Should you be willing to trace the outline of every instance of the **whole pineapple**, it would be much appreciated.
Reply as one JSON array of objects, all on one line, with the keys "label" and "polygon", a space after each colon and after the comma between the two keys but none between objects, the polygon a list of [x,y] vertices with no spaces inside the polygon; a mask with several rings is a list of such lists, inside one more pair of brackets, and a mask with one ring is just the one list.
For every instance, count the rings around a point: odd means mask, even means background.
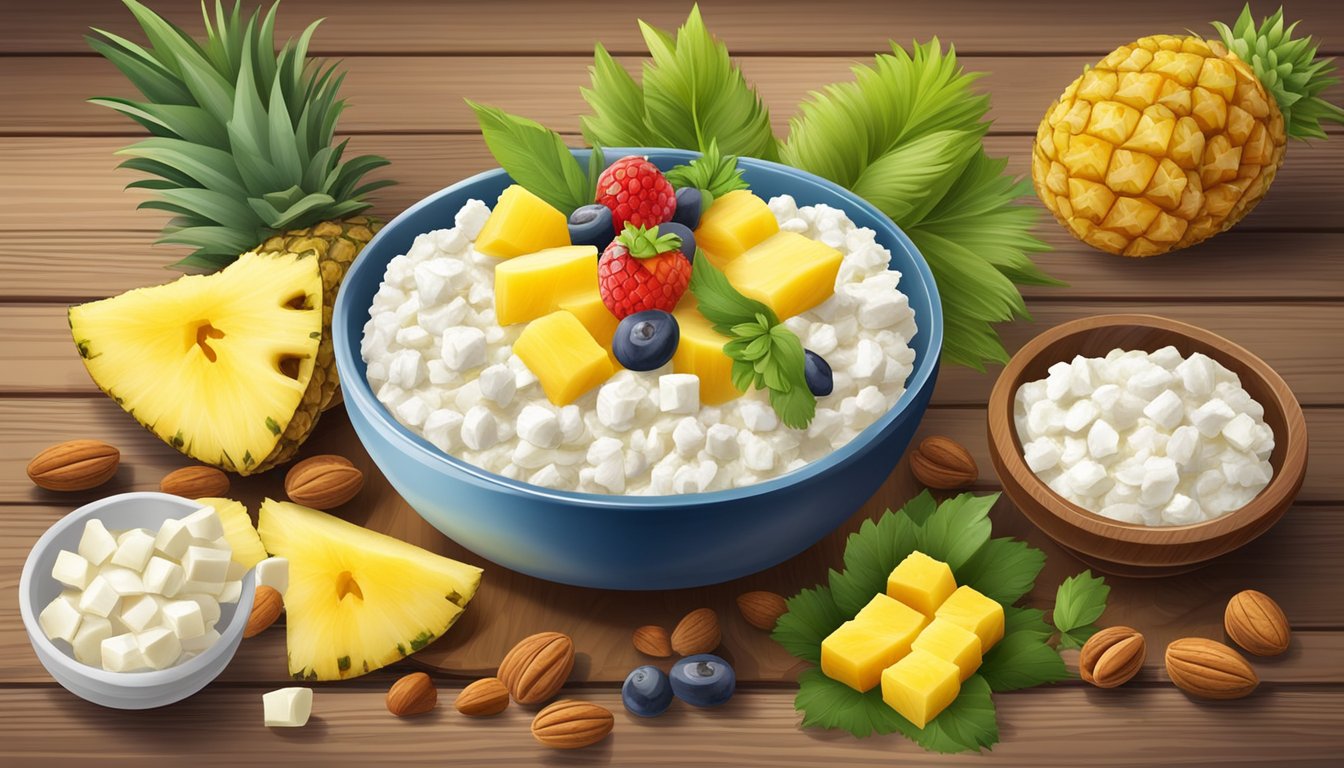
[{"label": "whole pineapple", "polygon": [[1194,36],[1152,36],[1118,48],[1080,76],[1046,112],[1033,146],[1032,177],[1038,196],[1055,217],[1078,238],[1100,250],[1132,257],[1152,256],[1191,246],[1235,225],[1265,196],[1284,158],[1287,139],[1324,138],[1320,120],[1344,122],[1344,111],[1317,95],[1334,82],[1332,60],[1317,60],[1311,38],[1292,38],[1295,24],[1284,26],[1282,9],[1256,27],[1248,5],[1232,28],[1215,21],[1220,40],[1207,40]]},{"label": "whole pineapple", "polygon": [[[305,386],[295,412],[286,412],[288,399],[256,393],[275,444],[221,444],[217,436],[233,434],[230,409],[206,405],[228,397],[249,397],[246,386],[221,365],[216,377],[195,376],[228,392],[179,392],[180,399],[201,401],[188,417],[161,418],[162,399],[128,383],[114,357],[133,353],[137,346],[121,327],[100,346],[103,328],[87,321],[99,313],[71,311],[76,341],[88,366],[91,354],[103,355],[100,366],[89,365],[99,386],[151,431],[193,458],[248,475],[291,459],[335,395],[338,384],[329,325],[337,291],[349,265],[378,229],[378,223],[361,214],[371,206],[364,197],[392,181],[361,181],[368,172],[388,163],[375,155],[344,159],[345,142],[334,143],[335,124],[346,103],[337,95],[344,76],[335,67],[310,60],[306,52],[317,23],[277,50],[274,33],[277,5],[244,19],[238,3],[229,12],[216,0],[213,17],[203,4],[205,36],[200,42],[135,0],[122,0],[142,27],[150,45],[142,46],[96,28],[87,42],[117,67],[143,95],[143,101],[100,97],[90,101],[116,110],[145,127],[153,136],[123,149],[124,167],[150,175],[127,186],[152,193],[140,206],[173,214],[158,242],[190,246],[196,250],[174,266],[211,271],[230,266],[245,252],[309,256],[321,281],[322,325],[314,357],[288,378]],[[249,322],[236,323],[242,334],[255,327],[237,305],[247,297],[215,296],[210,301]],[[211,318],[164,317],[162,333],[179,333],[177,326],[203,327]],[[186,343],[180,363],[202,366],[199,350]],[[191,290],[220,292],[226,283],[196,283]],[[261,261],[250,265],[251,279],[267,280]],[[210,354],[207,361],[238,365],[236,357]],[[142,326],[136,333],[151,334],[154,329]],[[208,453],[192,448],[209,444]]]}]

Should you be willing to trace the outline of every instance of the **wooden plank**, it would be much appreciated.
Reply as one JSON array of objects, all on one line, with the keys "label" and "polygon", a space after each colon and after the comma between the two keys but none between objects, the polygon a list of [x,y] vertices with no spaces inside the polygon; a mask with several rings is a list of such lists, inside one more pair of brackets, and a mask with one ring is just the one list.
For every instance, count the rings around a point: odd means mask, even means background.
[{"label": "wooden plank", "polygon": [[[52,687],[0,689],[0,760],[24,766],[96,760],[99,766],[202,766],[293,763],[306,765],[397,766],[460,758],[472,765],[604,765],[719,766],[774,768],[781,765],[947,766],[958,759],[925,752],[896,734],[859,740],[843,733],[800,729],[791,690],[742,691],[720,709],[697,710],[678,704],[657,720],[639,719],[623,711],[618,692],[608,689],[575,689],[565,694],[604,706],[615,714],[615,730],[602,744],[574,752],[555,752],[538,745],[528,734],[534,711],[514,705],[493,719],[466,719],[449,707],[457,688],[442,686],[437,711],[401,722],[385,712],[383,691],[323,687],[315,696],[312,720],[302,729],[265,729],[261,723],[260,690],[216,686],[172,707],[141,713],[105,710]],[[1140,754],[1157,756],[1162,764],[1189,766],[1264,765],[1263,756],[1273,754],[1273,765],[1329,765],[1344,747],[1338,724],[1344,713],[1344,692],[1337,687],[1261,691],[1247,699],[1212,706],[1193,701],[1173,688],[1164,686],[1099,692],[1059,688],[996,696],[1000,742],[991,753],[996,764],[1019,766],[1065,765],[1130,766]]]},{"label": "wooden plank", "polygon": [[[1030,305],[1034,319],[999,327],[1010,353],[1046,329],[1064,321],[1105,312],[1147,312],[1193,323],[1221,333],[1266,359],[1286,380],[1304,405],[1344,405],[1338,382],[1344,375],[1344,359],[1336,353],[1344,347],[1344,304],[1284,304],[1274,303],[1236,304],[1202,302],[1186,304],[1127,303],[1106,305],[1042,302]],[[0,358],[12,363],[0,368],[0,394],[65,394],[92,393],[97,390],[71,346],[65,304],[0,304]],[[941,404],[985,404],[1000,368],[984,373],[948,365],[941,371],[934,402]]]},{"label": "wooden plank", "polygon": [[[1187,29],[1212,36],[1211,19],[1233,21],[1237,7],[1213,0],[1172,3],[1161,0],[1134,0],[1123,4],[1097,5],[1082,12],[1039,0],[1014,4],[1011,14],[993,0],[970,0],[954,3],[925,0],[895,4],[878,0],[849,0],[820,4],[799,0],[778,0],[765,12],[754,0],[719,0],[703,8],[707,24],[736,53],[796,52],[861,55],[884,48],[892,37],[902,42],[938,36],[967,52],[1046,52],[1103,54],[1138,37],[1160,33],[1183,34]],[[486,4],[416,3],[412,12],[388,12],[382,4],[307,0],[286,0],[279,15],[278,36],[296,36],[310,20],[327,17],[313,43],[317,53],[346,55],[355,53],[538,54],[561,53],[591,54],[596,39],[616,53],[643,52],[636,17],[668,30],[685,20],[686,2],[645,3],[636,8],[616,0],[587,2],[580,11],[544,0],[502,0]],[[83,53],[89,49],[80,37],[90,25],[140,40],[142,35],[123,6],[98,0],[64,0],[59,14],[12,13],[0,53]],[[1344,19],[1334,12],[1334,0],[1300,0],[1291,7],[1291,18],[1305,18],[1304,29],[1325,42],[1323,54],[1344,51]],[[197,0],[159,0],[153,8],[195,35],[202,30]]]},{"label": "wooden plank", "polygon": [[[591,111],[580,95],[580,87],[589,85],[590,58],[580,56],[510,57],[400,57],[356,56],[342,59],[342,69],[348,74],[341,92],[351,106],[342,114],[340,128],[346,133],[475,132],[478,123],[463,99],[470,98],[530,117],[559,132],[579,132],[579,116]],[[140,96],[110,63],[93,57],[35,56],[14,58],[7,63],[10,77],[0,84],[0,99],[14,106],[0,117],[0,134],[111,134],[137,136],[145,132],[138,125],[111,110],[86,102],[90,96]],[[1034,132],[1050,102],[1096,58],[1085,56],[1011,57],[962,56],[958,59],[966,70],[985,73],[976,88],[993,95],[990,114],[996,133]],[[850,67],[868,57],[815,57],[763,56],[738,59],[748,82],[756,86],[770,111],[776,136],[788,136],[788,121],[803,98],[831,83],[853,79]],[[637,77],[645,58],[623,57],[620,62]],[[1344,93],[1344,85],[1327,90],[1323,96],[1337,102]],[[1327,130],[1344,133],[1344,126],[1328,125]]]}]

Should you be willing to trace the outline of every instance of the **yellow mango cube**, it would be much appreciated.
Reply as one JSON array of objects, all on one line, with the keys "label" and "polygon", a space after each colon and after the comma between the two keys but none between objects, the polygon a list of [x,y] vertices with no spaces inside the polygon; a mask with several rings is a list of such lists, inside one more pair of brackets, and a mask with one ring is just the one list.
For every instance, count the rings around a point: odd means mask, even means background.
[{"label": "yellow mango cube", "polygon": [[884,594],[878,594],[856,615],[856,621],[871,629],[887,632],[903,638],[907,649],[916,637],[929,623],[928,617],[903,603]]},{"label": "yellow mango cube", "polygon": [[619,370],[620,366],[612,353],[613,338],[620,321],[611,313],[602,300],[599,292],[594,291],[573,296],[559,301],[558,308],[574,314],[593,337],[610,355],[615,369]]},{"label": "yellow mango cube", "polygon": [[739,397],[743,394],[733,385],[731,377],[732,361],[722,350],[729,339],[715,331],[709,321],[699,313],[695,299],[688,293],[673,313],[679,325],[680,339],[672,360],[675,373],[696,374],[700,380],[700,402],[707,405],[717,405]]},{"label": "yellow mango cube", "polygon": [[571,245],[566,215],[520,185],[514,184],[504,190],[473,244],[477,251],[498,258],[510,258],[546,249]]},{"label": "yellow mango cube", "polygon": [[951,569],[946,563],[936,560],[921,552],[915,551],[905,558],[889,575],[887,585],[887,594],[911,607],[932,618],[938,608],[957,588]]},{"label": "yellow mango cube", "polygon": [[944,619],[957,624],[974,633],[980,638],[982,650],[985,654],[1004,636],[1005,626],[1005,616],[1003,606],[998,602],[980,593],[971,587],[963,585],[955,590],[942,604],[934,614],[939,619]]},{"label": "yellow mango cube", "polygon": [[532,320],[561,308],[561,302],[569,298],[598,294],[597,255],[595,246],[565,246],[548,249],[502,261],[495,267],[495,307],[497,322],[502,326]]},{"label": "yellow mango cube", "polygon": [[731,285],[743,294],[767,305],[783,320],[815,307],[832,295],[842,256],[841,252],[823,243],[794,232],[780,231],[747,250],[722,268]]},{"label": "yellow mango cube", "polygon": [[865,692],[878,685],[884,669],[895,663],[909,652],[912,638],[904,638],[866,625],[858,620],[851,620],[843,624],[823,640],[821,648],[821,669],[825,675],[858,691]]},{"label": "yellow mango cube", "polygon": [[918,636],[912,643],[912,649],[922,650],[957,665],[960,671],[959,681],[965,681],[978,669],[982,662],[981,641],[975,633],[947,619],[935,618]]},{"label": "yellow mango cube", "polygon": [[959,672],[957,665],[923,650],[914,650],[881,673],[882,695],[884,702],[916,726],[922,729],[956,699],[960,689]]},{"label": "yellow mango cube", "polygon": [[577,317],[569,312],[561,310],[540,317],[528,324],[513,346],[513,352],[518,355],[537,378],[548,399],[555,405],[568,405],[613,375],[613,368],[607,353],[594,339]]},{"label": "yellow mango cube", "polygon": [[698,226],[694,233],[697,246],[705,251],[712,263],[721,269],[748,249],[779,231],[777,220],[764,201],[748,190],[734,190],[716,198],[702,216]]}]

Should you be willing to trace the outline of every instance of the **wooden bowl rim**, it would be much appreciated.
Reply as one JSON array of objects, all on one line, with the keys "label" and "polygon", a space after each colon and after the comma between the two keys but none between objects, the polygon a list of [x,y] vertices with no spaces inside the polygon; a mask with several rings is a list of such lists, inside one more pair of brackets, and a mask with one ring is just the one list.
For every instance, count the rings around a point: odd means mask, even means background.
[{"label": "wooden bowl rim", "polygon": [[[998,378],[990,396],[988,413],[1007,414],[1001,425],[989,417],[990,449],[1014,481],[1047,512],[1066,523],[1087,532],[1128,543],[1166,546],[1195,544],[1224,537],[1283,509],[1292,501],[1306,472],[1307,430],[1302,408],[1289,386],[1275,370],[1255,354],[1225,337],[1191,324],[1151,314],[1133,313],[1093,316],[1067,321],[1039,334],[1015,353]],[[1285,458],[1268,485],[1245,506],[1211,520],[1180,526],[1148,526],[1119,522],[1082,508],[1058,495],[1025,464],[1012,410],[1018,383],[1026,368],[1050,346],[1063,339],[1117,326],[1136,326],[1167,331],[1208,346],[1228,357],[1233,357],[1250,369],[1273,395],[1278,408],[1284,413],[1285,435],[1275,435],[1276,445],[1282,439]]]}]

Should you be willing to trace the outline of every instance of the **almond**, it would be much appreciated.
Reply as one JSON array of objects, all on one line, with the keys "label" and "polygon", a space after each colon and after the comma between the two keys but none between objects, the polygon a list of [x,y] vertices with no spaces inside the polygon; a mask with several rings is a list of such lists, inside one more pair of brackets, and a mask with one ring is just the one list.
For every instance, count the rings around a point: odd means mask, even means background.
[{"label": "almond", "polygon": [[531,730],[535,739],[545,746],[557,749],[578,749],[592,745],[604,739],[614,727],[614,717],[610,711],[596,704],[574,700],[560,700],[540,711],[533,720]]},{"label": "almond", "polygon": [[458,694],[454,706],[463,715],[474,717],[492,716],[503,712],[508,706],[510,699],[509,691],[500,679],[495,677],[488,677],[476,681],[468,685]]},{"label": "almond", "polygon": [[1089,638],[1082,648],[1079,657],[1080,678],[1100,688],[1113,688],[1128,682],[1140,671],[1146,658],[1146,643],[1143,635],[1133,628],[1121,625],[1100,630]]},{"label": "almond", "polygon": [[346,460],[339,457],[325,455],[308,459],[292,467],[285,477],[285,488],[287,496],[295,503],[322,510],[332,509],[348,502],[361,491],[364,481],[363,473]]},{"label": "almond", "polygon": [[160,482],[160,488],[162,492],[190,499],[227,496],[230,489],[230,478],[219,468],[201,465],[180,468],[166,475]]},{"label": "almond", "polygon": [[543,632],[525,638],[506,654],[500,666],[498,676],[516,702],[526,705],[540,704],[554,697],[568,678],[574,664],[574,650],[572,640],[566,635],[556,632]]},{"label": "almond", "polygon": [[647,625],[635,629],[633,635],[633,644],[638,651],[646,655],[659,658],[664,658],[672,656],[673,652],[669,635],[666,629],[660,626],[652,625]]},{"label": "almond", "polygon": [[670,638],[672,650],[679,655],[686,656],[712,652],[719,646],[721,641],[721,632],[716,612],[708,608],[702,608],[690,612],[675,626]]},{"label": "almond", "polygon": [[1165,661],[1168,674],[1174,684],[1190,695],[1210,699],[1234,699],[1243,697],[1255,690],[1259,681],[1257,675],[1241,655],[1231,648],[1215,641],[1202,638],[1184,638],[1172,642],[1166,649]]},{"label": "almond", "polygon": [[390,713],[398,717],[406,717],[426,713],[433,710],[437,704],[437,691],[430,677],[425,672],[415,672],[402,677],[391,686],[386,697],[386,705]]},{"label": "almond", "polygon": [[1225,629],[1228,636],[1241,647],[1253,654],[1260,656],[1272,656],[1280,654],[1287,650],[1291,637],[1291,629],[1285,614],[1273,599],[1261,592],[1254,590],[1245,590],[1232,597],[1225,610]]},{"label": "almond", "polygon": [[977,464],[968,450],[958,442],[946,436],[935,435],[924,439],[911,456],[910,466],[917,480],[929,488],[948,490],[962,488],[974,482],[979,476]]},{"label": "almond", "polygon": [[94,488],[110,480],[117,472],[120,456],[118,449],[104,442],[90,439],[77,439],[53,445],[38,453],[27,466],[27,474],[32,482],[42,488],[55,491],[80,491]]},{"label": "almond", "polygon": [[264,585],[256,587],[252,609],[243,632],[243,638],[250,638],[259,634],[272,625],[279,617],[283,609],[283,600],[281,594],[272,587]]},{"label": "almond", "polygon": [[776,593],[765,591],[753,591],[740,595],[737,599],[737,605],[745,620],[754,627],[767,631],[772,631],[781,616],[788,610],[785,598]]}]

